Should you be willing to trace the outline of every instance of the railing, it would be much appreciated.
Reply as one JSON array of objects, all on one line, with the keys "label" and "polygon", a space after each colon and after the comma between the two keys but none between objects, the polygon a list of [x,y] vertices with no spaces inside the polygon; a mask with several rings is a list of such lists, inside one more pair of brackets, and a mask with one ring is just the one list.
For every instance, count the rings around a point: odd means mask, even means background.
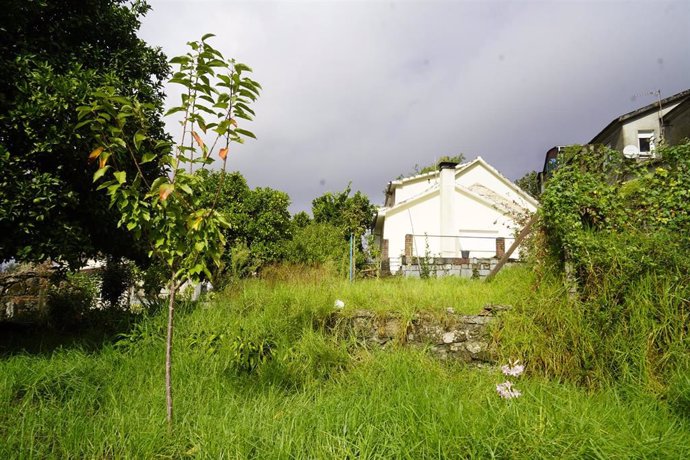
[{"label": "railing", "polygon": [[[412,241],[411,256],[415,257],[468,258],[490,258],[502,255],[502,252],[497,251],[497,236],[456,235],[440,235],[412,234]],[[515,237],[502,237],[503,241],[503,250],[508,247],[515,241]]]}]

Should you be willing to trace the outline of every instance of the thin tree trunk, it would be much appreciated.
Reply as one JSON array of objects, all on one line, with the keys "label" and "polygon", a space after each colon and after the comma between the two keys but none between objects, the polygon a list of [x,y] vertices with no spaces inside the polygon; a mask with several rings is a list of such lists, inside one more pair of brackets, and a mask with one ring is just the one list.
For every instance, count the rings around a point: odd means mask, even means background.
[{"label": "thin tree trunk", "polygon": [[172,348],[174,324],[174,304],[176,287],[174,279],[171,277],[169,299],[169,308],[167,334],[166,347],[165,377],[167,417],[168,427],[169,431],[172,430],[173,416],[173,406],[172,383],[171,377],[172,363]]}]

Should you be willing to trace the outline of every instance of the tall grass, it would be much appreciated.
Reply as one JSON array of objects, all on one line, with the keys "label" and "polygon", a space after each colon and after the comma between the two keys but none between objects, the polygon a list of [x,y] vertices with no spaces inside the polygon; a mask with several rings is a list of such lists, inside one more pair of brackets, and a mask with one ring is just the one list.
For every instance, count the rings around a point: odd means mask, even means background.
[{"label": "tall grass", "polygon": [[560,278],[545,276],[530,302],[516,302],[516,308],[504,316],[502,329],[496,333],[503,356],[520,356],[529,363],[533,372],[593,387],[621,384],[636,387],[662,395],[669,390],[675,375],[690,370],[690,336],[688,332],[690,317],[690,286],[666,276],[647,274],[631,282],[624,297],[614,296],[603,287],[601,296],[585,300],[570,296]]},{"label": "tall grass", "polygon": [[[236,286],[212,302],[181,309],[175,339],[174,372],[177,417],[172,435],[167,434],[163,388],[164,314],[143,319],[119,345],[107,345],[93,353],[71,348],[40,356],[20,354],[0,360],[0,458],[411,458],[686,458],[690,453],[690,427],[688,418],[644,392],[622,393],[613,387],[591,392],[569,383],[556,383],[535,375],[516,382],[524,396],[507,402],[496,395],[495,385],[505,379],[497,370],[472,368],[437,360],[423,351],[398,348],[370,351],[330,336],[323,328],[325,318],[332,313],[335,297],[345,301],[346,308],[380,308],[384,310],[451,307],[471,313],[484,302],[511,303],[523,309],[532,293],[511,269],[489,286],[460,280],[400,280],[359,282],[352,285],[333,278],[249,281]],[[239,367],[232,344],[265,338],[273,344],[270,356],[252,371]],[[681,390],[672,397],[681,402],[688,399]]]}]

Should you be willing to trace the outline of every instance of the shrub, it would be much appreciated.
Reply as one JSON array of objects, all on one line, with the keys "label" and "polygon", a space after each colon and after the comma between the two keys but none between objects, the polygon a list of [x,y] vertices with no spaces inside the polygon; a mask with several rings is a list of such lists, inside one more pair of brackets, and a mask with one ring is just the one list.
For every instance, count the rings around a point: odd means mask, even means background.
[{"label": "shrub", "polygon": [[690,143],[679,146],[658,149],[664,161],[653,165],[628,161],[617,152],[601,147],[575,148],[568,150],[543,193],[537,234],[531,249],[541,256],[537,265],[539,284],[535,297],[507,315],[503,335],[506,356],[520,356],[528,360],[533,371],[566,379],[590,386],[622,381],[662,393],[678,369],[686,368],[690,359],[688,344],[688,308],[690,304],[690,261],[686,255],[690,246],[688,227],[690,212]]},{"label": "shrub", "polygon": [[57,329],[62,330],[72,329],[82,322],[90,310],[96,306],[96,302],[98,290],[97,280],[83,273],[67,274],[67,278],[49,290],[47,303],[48,311],[49,324]]}]

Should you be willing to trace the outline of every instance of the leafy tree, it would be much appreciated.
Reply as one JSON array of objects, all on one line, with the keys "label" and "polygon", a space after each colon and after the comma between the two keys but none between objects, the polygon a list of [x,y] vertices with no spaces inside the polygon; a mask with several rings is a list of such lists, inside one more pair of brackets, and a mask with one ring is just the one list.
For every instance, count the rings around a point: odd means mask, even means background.
[{"label": "leafy tree", "polygon": [[349,184],[344,191],[336,193],[328,192],[312,201],[312,211],[314,222],[319,223],[328,223],[342,230],[343,236],[347,239],[351,233],[360,238],[370,228],[377,208],[369,201],[368,197],[359,191],[350,197],[351,187]]},{"label": "leafy tree", "polygon": [[523,190],[534,198],[538,200],[541,194],[541,190],[537,176],[537,171],[532,171],[527,173],[523,176],[515,181],[515,184]]},{"label": "leafy tree", "polygon": [[280,260],[283,256],[282,251],[282,242],[291,238],[290,214],[288,210],[290,203],[289,196],[284,192],[268,188],[257,188],[250,193],[246,204],[249,217],[246,229],[246,241],[253,255],[258,258],[261,263]]},{"label": "leafy tree", "polygon": [[[229,246],[235,250],[223,253],[223,267],[214,278],[214,283],[219,282],[230,267],[234,275],[241,274],[245,272],[252,272],[267,263],[280,261],[284,256],[284,243],[291,238],[292,230],[289,211],[290,198],[286,193],[269,188],[257,188],[252,191],[239,171],[224,175],[219,172],[205,170],[200,172],[203,186],[202,200],[208,207],[218,195],[216,208],[231,225],[223,231]],[[244,261],[233,261],[233,257],[241,257]],[[233,267],[240,267],[239,273]]]},{"label": "leafy tree", "polygon": [[[105,87],[95,93],[91,104],[79,108],[80,125],[90,128],[89,137],[93,147],[89,159],[99,162],[92,181],[101,183],[97,189],[105,189],[112,205],[120,214],[119,224],[148,245],[150,255],[167,268],[169,279],[168,321],[166,347],[166,403],[168,424],[172,427],[173,415],[172,383],[171,379],[175,300],[176,290],[186,280],[198,280],[202,274],[211,277],[210,266],[219,264],[225,241],[222,229],[230,225],[216,208],[221,188],[218,189],[209,207],[203,196],[202,175],[193,172],[194,167],[204,169],[220,158],[225,169],[231,142],[243,143],[246,137],[255,138],[251,132],[239,127],[237,119],[252,120],[253,111],[248,107],[258,96],[260,85],[246,76],[252,70],[245,65],[226,59],[205,40],[213,35],[207,34],[199,41],[189,43],[191,51],[170,61],[179,67],[170,81],[184,87],[180,105],[168,110],[168,114],[182,112],[182,133],[180,142],[174,146],[163,140],[152,145],[147,141],[155,141],[148,114],[155,106],[117,94],[115,87]],[[143,171],[142,165],[155,163],[163,171],[151,181]],[[212,142],[207,145],[200,132],[211,138]],[[131,175],[124,165],[131,165],[136,171]]]},{"label": "leafy tree", "polygon": [[[371,203],[366,195],[358,191],[350,197],[351,187],[349,184],[344,191],[337,193],[328,192],[312,201],[313,226],[306,226],[302,232],[297,232],[297,235],[312,230],[324,231],[316,227],[320,225],[329,225],[338,233],[346,244],[345,258],[350,250],[347,243],[352,235],[355,242],[356,254],[355,263],[359,267],[366,262],[365,249],[363,238],[372,226],[374,216],[377,208]],[[334,245],[331,254],[331,260],[337,262],[341,259],[339,245]]]},{"label": "leafy tree", "polygon": [[[77,123],[77,109],[99,86],[110,85],[120,94],[133,97],[152,106],[145,114],[151,139],[163,139],[161,82],[170,69],[161,50],[151,48],[136,36],[140,18],[150,8],[143,2],[128,2],[121,0],[66,0],[62,2],[7,0],[0,11],[0,80],[0,254],[0,260],[42,261],[48,258],[77,267],[86,259],[100,253],[123,256],[142,261],[146,259],[145,250],[131,234],[117,228],[118,213],[107,206],[107,197],[93,193],[89,171],[84,167],[82,153],[90,147],[90,140],[81,138],[74,128]],[[157,175],[158,164],[142,165],[142,174]],[[127,165],[124,170],[132,176],[133,166]]]},{"label": "leafy tree", "polygon": [[303,228],[310,224],[312,220],[308,213],[304,212],[305,211],[301,211],[292,216],[292,221],[293,227],[298,229]]},{"label": "leafy tree", "polygon": [[436,162],[426,166],[421,167],[417,163],[412,171],[405,174],[401,174],[398,179],[426,173],[438,170],[438,165],[443,162],[450,162],[461,163],[465,161],[465,155],[461,153],[453,156],[446,155],[439,158]]},{"label": "leafy tree", "polygon": [[342,229],[328,223],[311,221],[294,230],[293,238],[285,243],[286,260],[292,263],[311,265],[315,265],[331,263],[341,267],[345,271],[349,249],[349,243],[343,238]]}]

